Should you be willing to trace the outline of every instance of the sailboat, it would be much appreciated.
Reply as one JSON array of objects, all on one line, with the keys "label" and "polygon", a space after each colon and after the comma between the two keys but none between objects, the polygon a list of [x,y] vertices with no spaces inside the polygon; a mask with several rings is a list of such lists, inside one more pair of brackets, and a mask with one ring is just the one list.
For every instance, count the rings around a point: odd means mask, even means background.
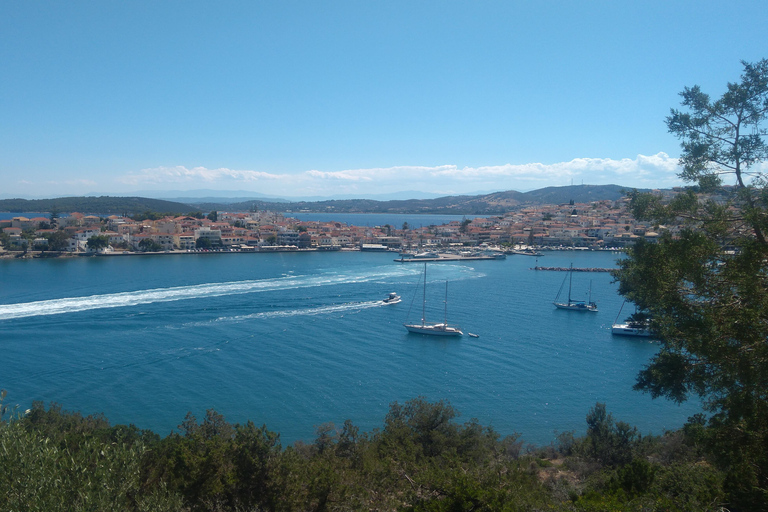
[{"label": "sailboat", "polygon": [[[591,300],[591,284],[590,282],[589,300],[585,301],[573,300],[571,296],[572,282],[573,267],[571,263],[568,273],[563,281],[554,302],[553,303],[556,308],[576,311],[586,311],[597,312],[597,304]],[[569,282],[567,303],[560,300],[560,299],[566,280]]]},{"label": "sailboat", "polygon": [[427,323],[425,318],[426,300],[426,286],[427,276],[426,274],[427,266],[425,261],[423,280],[423,295],[421,323],[403,324],[406,329],[412,333],[442,336],[462,336],[463,333],[458,326],[452,326],[447,323],[447,288],[448,284],[446,280],[444,321],[441,323]]},{"label": "sailboat", "polygon": [[650,337],[651,333],[650,332],[648,319],[640,320],[638,318],[637,312],[629,317],[624,323],[619,323],[619,318],[623,309],[624,305],[626,301],[624,301],[616,318],[616,319],[612,325],[612,334],[616,335],[646,337]]}]

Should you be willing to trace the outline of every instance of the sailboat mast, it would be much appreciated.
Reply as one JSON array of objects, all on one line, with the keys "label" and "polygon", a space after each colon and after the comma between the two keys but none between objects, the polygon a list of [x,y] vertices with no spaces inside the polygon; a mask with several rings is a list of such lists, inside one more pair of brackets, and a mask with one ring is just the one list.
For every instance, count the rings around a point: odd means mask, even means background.
[{"label": "sailboat mast", "polygon": [[422,313],[422,326],[426,325],[425,324],[425,314],[426,296],[426,292],[427,270],[427,264],[425,261],[424,268],[424,277],[423,290]]},{"label": "sailboat mast", "polygon": [[448,281],[446,280],[445,294],[444,305],[444,323],[447,327],[447,297],[448,285]]},{"label": "sailboat mast", "polygon": [[568,301],[569,306],[571,303],[571,293],[572,277],[573,273],[572,268],[572,263],[570,264],[569,275],[570,273],[569,280],[569,284]]}]

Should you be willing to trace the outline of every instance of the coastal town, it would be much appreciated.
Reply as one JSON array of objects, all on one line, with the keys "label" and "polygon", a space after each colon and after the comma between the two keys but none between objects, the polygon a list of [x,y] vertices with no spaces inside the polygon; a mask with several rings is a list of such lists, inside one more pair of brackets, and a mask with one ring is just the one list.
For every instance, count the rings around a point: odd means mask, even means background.
[{"label": "coastal town", "polygon": [[485,247],[504,249],[620,249],[640,239],[653,241],[664,231],[676,232],[680,227],[654,225],[634,219],[629,211],[629,198],[616,201],[607,200],[523,207],[503,215],[455,220],[443,225],[413,226],[406,222],[401,225],[356,226],[336,221],[301,221],[286,213],[267,211],[239,212],[212,212],[207,215],[165,216],[103,216],[78,213],[33,217],[16,216],[9,220],[0,221],[2,249],[6,256],[25,256],[44,255],[52,252],[75,255],[105,255],[157,253],[305,251],[310,250],[391,250],[396,251]]}]

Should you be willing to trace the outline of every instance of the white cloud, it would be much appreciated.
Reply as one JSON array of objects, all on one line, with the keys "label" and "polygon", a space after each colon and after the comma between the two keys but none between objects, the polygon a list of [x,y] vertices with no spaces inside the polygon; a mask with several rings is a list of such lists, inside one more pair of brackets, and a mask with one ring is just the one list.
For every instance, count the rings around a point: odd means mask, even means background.
[{"label": "white cloud", "polygon": [[281,175],[249,170],[234,170],[226,168],[209,169],[204,167],[196,167],[189,169],[183,166],[166,167],[162,166],[153,168],[142,169],[136,173],[130,173],[118,178],[117,181],[128,185],[172,183],[174,184],[189,183],[242,182],[253,182],[261,180],[270,180],[281,179]]},{"label": "white cloud", "polygon": [[249,170],[234,170],[226,168],[209,169],[204,167],[189,168],[182,166],[149,168],[122,176],[117,180],[124,184],[162,187],[168,185],[198,186],[210,188],[238,186],[244,189],[285,196],[359,195],[389,193],[411,190],[444,194],[466,194],[478,191],[527,190],[549,186],[564,186],[572,183],[597,184],[617,184],[622,186],[643,188],[647,187],[662,188],[681,184],[677,160],[662,152],[653,155],[639,155],[633,159],[579,158],[566,162],[547,164],[541,163],[509,164],[474,167],[460,167],[453,165],[423,166],[402,166],[350,169],[335,171],[310,170],[294,174],[279,174]]}]

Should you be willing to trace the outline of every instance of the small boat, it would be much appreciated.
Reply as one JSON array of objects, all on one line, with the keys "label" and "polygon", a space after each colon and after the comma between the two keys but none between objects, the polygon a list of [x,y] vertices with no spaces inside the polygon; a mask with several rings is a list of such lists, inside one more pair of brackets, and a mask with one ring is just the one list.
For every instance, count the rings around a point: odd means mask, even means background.
[{"label": "small boat", "polygon": [[[589,296],[589,300],[585,301],[573,300],[571,295],[573,268],[571,263],[568,273],[563,281],[553,304],[559,309],[563,309],[573,311],[584,311],[597,312],[597,304],[591,300],[591,284],[590,282]],[[560,299],[566,279],[569,281],[568,296],[567,302],[561,301]]]},{"label": "small boat", "polygon": [[439,258],[440,256],[437,252],[431,251],[426,251],[418,253],[412,255],[411,258],[416,259],[423,259],[427,258],[432,259]]},{"label": "small boat", "polygon": [[645,337],[650,337],[649,322],[647,318],[642,318],[637,312],[626,319],[624,323],[617,323],[626,301],[624,301],[617,316],[615,321],[612,325],[611,333],[615,335]]},{"label": "small boat", "polygon": [[474,338],[479,338],[479,335],[474,333],[468,333],[468,336]]},{"label": "small boat", "polygon": [[511,249],[507,251],[505,251],[509,254],[518,255],[533,256],[537,257],[539,256],[543,256],[543,254],[534,250],[530,249],[523,250],[515,249]]},{"label": "small boat", "polygon": [[613,323],[611,332],[615,335],[631,336],[644,337],[650,337],[650,332],[646,324],[637,322],[629,322],[622,324]]},{"label": "small boat", "polygon": [[462,336],[463,333],[458,326],[452,326],[447,323],[447,288],[448,284],[446,280],[445,301],[445,320],[441,323],[437,323],[431,324],[426,322],[425,316],[426,302],[426,282],[427,278],[426,274],[427,266],[425,261],[423,280],[423,291],[422,312],[421,323],[403,323],[404,327],[411,333],[440,336]]},{"label": "small boat", "polygon": [[395,293],[394,292],[389,294],[387,298],[386,298],[381,301],[385,304],[395,304],[401,302],[401,297]]}]

